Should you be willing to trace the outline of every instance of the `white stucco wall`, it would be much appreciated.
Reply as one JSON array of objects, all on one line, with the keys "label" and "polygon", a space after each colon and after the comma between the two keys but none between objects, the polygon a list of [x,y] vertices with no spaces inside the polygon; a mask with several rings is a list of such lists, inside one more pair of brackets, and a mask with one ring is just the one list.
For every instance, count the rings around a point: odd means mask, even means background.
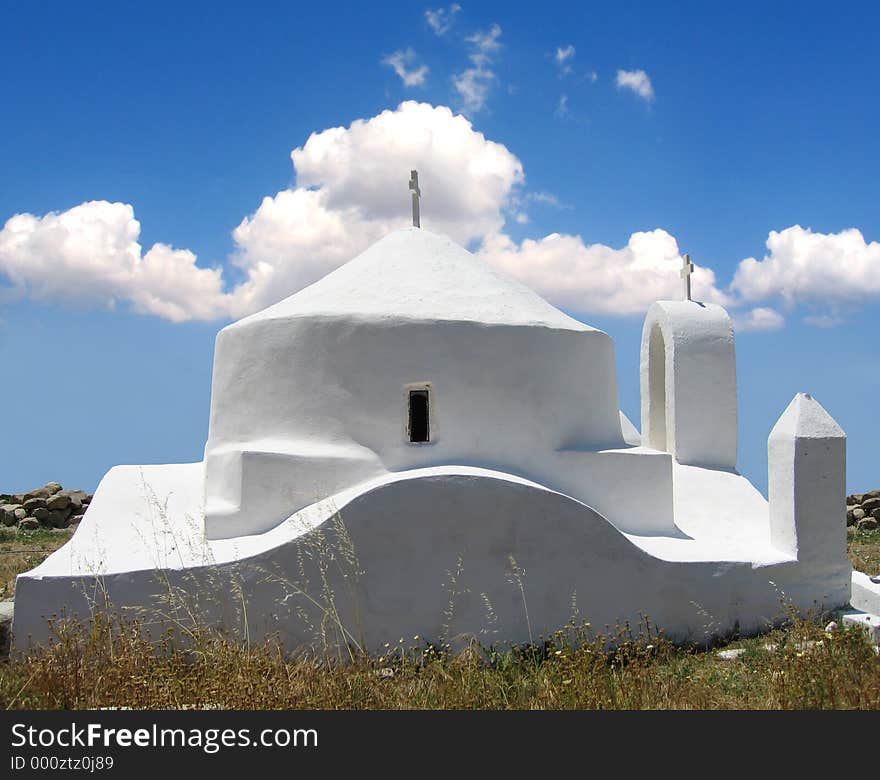
[{"label": "white stucco wall", "polygon": [[[418,230],[397,232],[340,270],[287,301],[223,329],[216,340],[209,437],[205,451],[207,532],[214,539],[266,530],[317,499],[381,473],[439,464],[478,465],[551,483],[559,449],[595,450],[623,446],[612,341],[606,334],[567,317],[526,289],[502,276],[447,239]],[[406,437],[407,388],[415,384],[431,385],[431,442],[412,445]]]},{"label": "white stucco wall", "polygon": [[852,574],[852,587],[851,604],[855,609],[876,615],[880,615],[880,582],[876,582],[867,574],[854,570]]},{"label": "white stucco wall", "polygon": [[[629,619],[636,626],[645,614],[673,639],[702,641],[737,626],[744,632],[759,630],[786,616],[788,607],[805,610],[817,605],[840,606],[850,594],[829,573],[806,568],[789,556],[767,554],[759,543],[752,549],[766,564],[723,555],[711,538],[626,536],[588,506],[526,480],[476,468],[438,468],[388,475],[315,505],[263,535],[211,541],[182,519],[198,513],[197,481],[198,464],[183,466],[115,469],[108,474],[74,540],[17,581],[14,641],[19,650],[48,637],[46,615],[90,615],[92,609],[112,608],[151,621],[157,634],[167,622],[193,611],[201,620],[256,641],[276,633],[289,649],[322,643],[319,626],[334,606],[323,638],[331,644],[356,641],[374,652],[404,636],[434,641],[471,635],[486,641],[525,642],[560,628],[570,619],[590,621],[598,631]],[[338,556],[322,577],[316,568],[319,558],[332,554]],[[133,510],[121,518],[113,505],[124,494]],[[521,585],[513,580],[514,559]]]},{"label": "white stucco wall", "polygon": [[640,374],[642,413],[641,425],[643,445],[670,452],[679,463],[732,469],[736,467],[737,445],[737,409],[734,337],[730,319],[723,307],[691,301],[658,301],[649,308],[643,328],[641,347]]},{"label": "white stucco wall", "polygon": [[623,437],[625,442],[631,446],[641,446],[642,442],[641,434],[629,418],[628,418],[621,409],[620,414],[620,418]]}]

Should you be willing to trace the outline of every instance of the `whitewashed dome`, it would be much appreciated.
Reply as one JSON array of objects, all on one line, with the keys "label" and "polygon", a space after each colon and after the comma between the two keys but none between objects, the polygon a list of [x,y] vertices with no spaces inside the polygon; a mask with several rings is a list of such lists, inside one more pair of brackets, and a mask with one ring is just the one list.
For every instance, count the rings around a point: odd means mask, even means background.
[{"label": "whitewashed dome", "polygon": [[584,331],[595,330],[560,311],[523,284],[485,263],[444,235],[413,227],[392,232],[350,261],[313,284],[276,304],[241,320],[231,327],[245,326],[259,320],[316,316],[474,322],[495,325],[530,325]]},{"label": "whitewashed dome", "polygon": [[[524,285],[493,268],[446,237],[415,227],[393,232],[326,277],[278,303],[221,329],[216,341],[209,436],[206,448],[206,531],[212,539],[266,531],[302,507],[381,473],[442,464],[484,466],[540,480],[552,454],[566,448],[592,449],[622,444],[612,342],[607,335],[562,313]],[[428,441],[412,441],[412,393],[427,397],[429,428]]]}]

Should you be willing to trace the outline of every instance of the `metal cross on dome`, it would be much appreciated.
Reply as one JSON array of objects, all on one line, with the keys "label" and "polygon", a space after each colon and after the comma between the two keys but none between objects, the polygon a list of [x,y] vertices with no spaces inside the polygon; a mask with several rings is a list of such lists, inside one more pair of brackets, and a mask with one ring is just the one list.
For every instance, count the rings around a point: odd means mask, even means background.
[{"label": "metal cross on dome", "polygon": [[411,177],[409,183],[409,188],[412,192],[412,218],[414,227],[420,227],[419,201],[420,197],[420,191],[418,181],[418,172],[414,168],[411,172]]},{"label": "metal cross on dome", "polygon": [[691,275],[695,268],[693,263],[691,262],[689,254],[685,254],[683,257],[683,265],[680,274],[681,278],[685,280],[685,300],[692,301],[691,292]]}]

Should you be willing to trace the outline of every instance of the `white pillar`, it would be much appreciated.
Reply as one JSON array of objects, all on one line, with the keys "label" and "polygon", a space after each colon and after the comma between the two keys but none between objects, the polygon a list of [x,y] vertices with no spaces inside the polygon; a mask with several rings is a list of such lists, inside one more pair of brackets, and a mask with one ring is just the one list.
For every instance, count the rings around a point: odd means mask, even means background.
[{"label": "white pillar", "polygon": [[768,462],[771,544],[781,551],[797,557],[798,562],[817,572],[839,575],[849,580],[851,568],[846,555],[845,476],[845,433],[820,404],[808,394],[798,393],[776,423],[768,438]]}]

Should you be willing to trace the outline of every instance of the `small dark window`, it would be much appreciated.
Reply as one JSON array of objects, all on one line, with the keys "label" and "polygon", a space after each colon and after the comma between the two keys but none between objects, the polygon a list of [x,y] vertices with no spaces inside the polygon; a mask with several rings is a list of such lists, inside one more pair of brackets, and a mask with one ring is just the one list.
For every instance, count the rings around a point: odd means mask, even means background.
[{"label": "small dark window", "polygon": [[429,398],[428,390],[410,390],[409,395],[409,442],[420,443],[429,442]]}]

